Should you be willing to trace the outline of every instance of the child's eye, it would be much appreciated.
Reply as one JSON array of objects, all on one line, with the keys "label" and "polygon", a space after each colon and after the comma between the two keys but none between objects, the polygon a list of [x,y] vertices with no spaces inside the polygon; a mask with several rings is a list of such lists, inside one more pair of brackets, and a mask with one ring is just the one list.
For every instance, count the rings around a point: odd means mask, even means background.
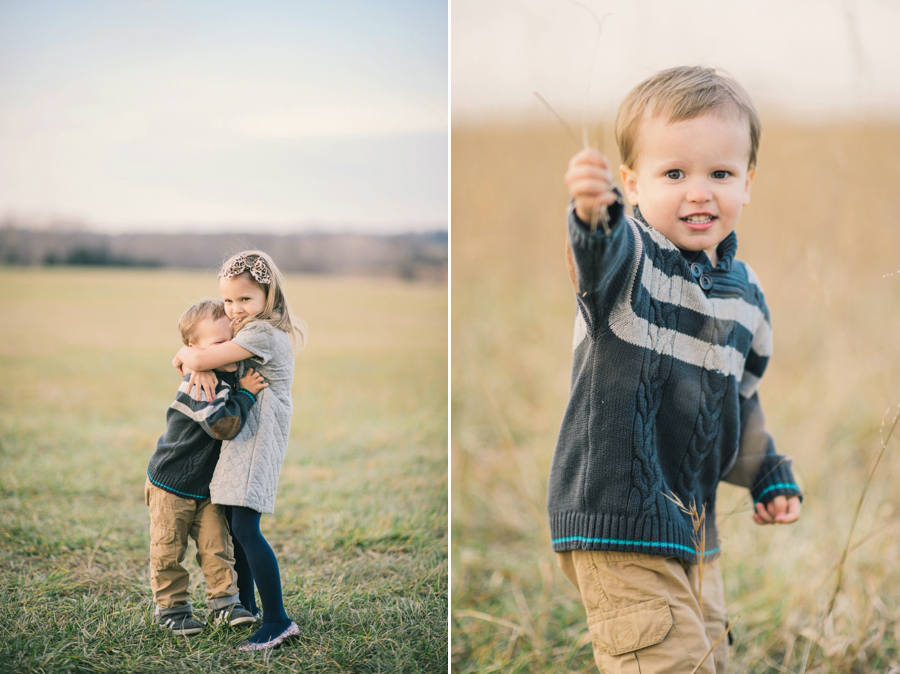
[{"label": "child's eye", "polygon": [[681,179],[684,175],[683,171],[679,169],[674,169],[666,172],[666,177],[670,179],[675,180]]},{"label": "child's eye", "polygon": [[731,175],[729,171],[720,170],[713,172],[712,177],[717,180],[721,180],[726,178]]}]

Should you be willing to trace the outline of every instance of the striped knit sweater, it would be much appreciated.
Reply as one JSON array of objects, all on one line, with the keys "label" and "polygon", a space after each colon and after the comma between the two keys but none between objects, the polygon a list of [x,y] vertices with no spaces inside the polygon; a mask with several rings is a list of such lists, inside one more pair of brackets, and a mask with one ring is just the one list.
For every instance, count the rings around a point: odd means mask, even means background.
[{"label": "striped knit sweater", "polygon": [[159,438],[156,449],[149,462],[147,473],[150,480],[157,487],[183,497],[200,500],[210,498],[209,485],[219,458],[222,441],[236,437],[256,399],[249,391],[242,389],[235,390],[236,376],[232,373],[216,371],[218,382],[213,401],[197,400],[188,394],[190,374],[185,376],[172,403],[167,412],[165,433]]},{"label": "striped knit sweater", "polygon": [[[737,239],[733,231],[718,247],[719,265],[713,269],[705,252],[682,251],[643,221],[636,207],[635,218],[625,216],[621,203],[609,208],[612,234],[591,233],[570,208],[568,226],[578,285],[571,390],[550,471],[548,505],[554,550],[587,549],[645,552],[696,561],[698,549],[711,556],[719,550],[715,528],[716,487],[723,478],[749,488],[755,501],[767,502],[779,495],[799,495],[787,458],[777,454],[765,427],[756,390],[771,353],[772,341],[769,313],[758,280],[750,268],[735,258]],[[691,518],[680,506],[705,512],[705,541],[693,531]]]}]

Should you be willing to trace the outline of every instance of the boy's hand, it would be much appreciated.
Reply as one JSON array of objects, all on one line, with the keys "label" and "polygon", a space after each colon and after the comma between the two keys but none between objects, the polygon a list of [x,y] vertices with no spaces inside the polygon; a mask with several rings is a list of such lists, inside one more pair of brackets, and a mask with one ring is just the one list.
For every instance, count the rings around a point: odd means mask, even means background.
[{"label": "boy's hand", "polygon": [[201,371],[199,372],[192,372],[188,385],[187,393],[190,397],[192,389],[195,391],[195,400],[201,401],[201,393],[205,394],[207,403],[213,400],[215,396],[215,391],[218,381],[216,375],[211,371]]},{"label": "boy's hand", "polygon": [[796,521],[800,518],[801,510],[801,502],[799,496],[793,496],[789,498],[782,496],[777,496],[767,504],[757,503],[755,507],[756,511],[753,515],[754,522],[760,525],[769,524],[778,524],[791,523]]},{"label": "boy's hand", "polygon": [[600,211],[616,202],[618,197],[612,190],[613,179],[608,160],[600,151],[593,148],[587,148],[574,155],[569,163],[565,178],[569,194],[574,200],[575,212],[581,221],[587,223],[595,222]]},{"label": "boy's hand", "polygon": [[255,395],[261,390],[269,386],[269,385],[259,373],[250,368],[246,373],[239,381],[239,387],[244,389]]}]

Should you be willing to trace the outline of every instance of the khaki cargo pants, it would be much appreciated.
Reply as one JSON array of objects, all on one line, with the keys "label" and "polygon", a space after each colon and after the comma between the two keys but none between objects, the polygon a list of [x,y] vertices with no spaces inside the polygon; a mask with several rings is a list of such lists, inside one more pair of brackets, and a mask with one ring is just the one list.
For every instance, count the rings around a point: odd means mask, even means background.
[{"label": "khaki cargo pants", "polygon": [[197,549],[196,559],[206,579],[207,606],[212,609],[222,608],[238,602],[233,545],[222,506],[211,504],[210,499],[198,500],[180,497],[157,487],[147,480],[145,484],[145,501],[150,510],[150,580],[158,614],[190,612],[188,585],[190,576],[182,564],[186,554],[189,536],[195,541]]},{"label": "khaki cargo pants", "polygon": [[[579,592],[586,610],[596,665],[605,674],[690,674],[726,629],[727,621],[722,578],[717,560],[704,563],[701,597],[698,566],[677,558],[634,553],[582,550],[559,552],[558,561],[564,574]],[[722,674],[726,671],[728,656],[728,638],[724,637],[698,670],[701,674]]]}]

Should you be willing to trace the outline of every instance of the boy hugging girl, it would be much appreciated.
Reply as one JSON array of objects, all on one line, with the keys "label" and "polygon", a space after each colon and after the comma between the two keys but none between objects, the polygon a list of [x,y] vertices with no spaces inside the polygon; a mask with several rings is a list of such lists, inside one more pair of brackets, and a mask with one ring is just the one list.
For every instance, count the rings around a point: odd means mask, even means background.
[{"label": "boy hugging girl", "polygon": [[749,267],[735,257],[738,242],[734,230],[751,192],[760,133],[759,118],[746,92],[732,79],[704,67],[680,67],[660,72],[636,87],[621,105],[615,130],[622,159],[620,178],[634,215],[627,217],[606,156],[589,148],[573,156],[565,178],[572,204],[568,216],[568,257],[577,307],[570,395],[552,461],[548,498],[552,542],[561,569],[582,596],[597,666],[603,672],[723,673],[728,662],[727,623],[716,530],[715,493],[721,479],[749,488],[754,502],[753,520],[758,524],[791,523],[801,516],[800,494],[787,457],[777,454],[764,422],[757,389],[771,354],[772,336],[768,310],[759,281]]},{"label": "boy hugging girl", "polygon": [[[203,630],[204,624],[194,619],[188,591],[189,574],[181,564],[185,557],[189,536],[194,539],[197,549],[197,560],[206,580],[207,604],[213,619],[231,626],[255,624],[258,618],[239,603],[233,544],[223,507],[210,502],[210,484],[219,456],[222,441],[234,438],[241,429],[250,409],[256,402],[256,394],[269,385],[251,368],[237,381],[235,363],[216,368],[218,382],[213,399],[195,400],[189,393],[190,373],[185,377],[166,415],[166,428],[148,465],[145,498],[151,518],[150,580],[156,606],[154,618],[159,625],[177,635],[193,635]],[[207,299],[195,304],[181,316],[179,327],[184,344],[201,350],[232,340],[232,328],[222,300]]]}]

